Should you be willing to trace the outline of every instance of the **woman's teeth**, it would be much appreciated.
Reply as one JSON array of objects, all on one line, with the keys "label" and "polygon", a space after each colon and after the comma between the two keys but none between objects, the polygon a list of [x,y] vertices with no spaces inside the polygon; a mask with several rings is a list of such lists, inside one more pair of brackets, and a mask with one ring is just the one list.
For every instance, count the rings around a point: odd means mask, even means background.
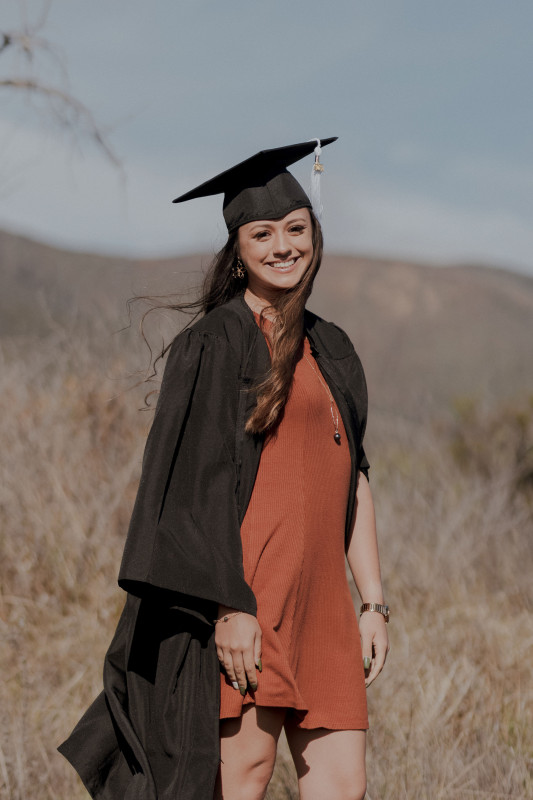
[{"label": "woman's teeth", "polygon": [[283,262],[276,262],[270,265],[274,268],[288,268],[294,265],[295,261],[295,259],[294,258],[289,261]]}]

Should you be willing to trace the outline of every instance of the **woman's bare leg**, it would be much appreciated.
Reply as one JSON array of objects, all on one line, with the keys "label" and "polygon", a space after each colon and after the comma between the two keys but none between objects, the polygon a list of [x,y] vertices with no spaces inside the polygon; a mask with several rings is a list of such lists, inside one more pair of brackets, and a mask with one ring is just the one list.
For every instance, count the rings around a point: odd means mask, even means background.
[{"label": "woman's bare leg", "polygon": [[269,708],[250,705],[245,707],[241,717],[222,720],[220,724],[221,740],[221,761],[213,800],[262,800],[264,796],[273,771],[276,755],[277,742],[284,722],[286,712],[285,708]]},{"label": "woman's bare leg", "polygon": [[363,800],[366,790],[365,752],[366,748],[366,732],[362,730],[343,730],[335,731],[322,728],[307,730],[296,727],[294,720],[288,719],[285,725],[287,739],[295,765],[298,777],[300,800]]}]

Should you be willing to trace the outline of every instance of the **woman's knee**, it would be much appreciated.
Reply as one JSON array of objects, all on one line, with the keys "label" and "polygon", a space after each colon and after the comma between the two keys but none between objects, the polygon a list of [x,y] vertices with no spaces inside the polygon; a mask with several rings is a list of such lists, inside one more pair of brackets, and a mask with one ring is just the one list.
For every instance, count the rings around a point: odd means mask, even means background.
[{"label": "woman's knee", "polygon": [[328,731],[324,729],[305,730],[289,727],[287,731],[287,737],[298,775],[301,800],[321,800],[326,797],[330,800],[364,800],[366,789],[366,772],[365,765],[366,733],[362,730]]},{"label": "woman's knee", "polygon": [[265,757],[248,766],[247,776],[244,781],[250,788],[250,793],[242,796],[242,800],[259,800],[264,797],[269,783],[273,773],[275,763],[275,759]]},{"label": "woman's knee", "polygon": [[221,763],[217,784],[217,791],[215,795],[215,800],[263,800],[274,769],[275,759],[266,754],[249,759],[243,758]]},{"label": "woman's knee", "polygon": [[366,793],[366,774],[359,771],[355,774],[347,775],[340,778],[337,782],[330,786],[330,790],[328,797],[332,800],[364,800]]},{"label": "woman's knee", "polygon": [[358,776],[355,780],[353,784],[349,793],[345,796],[346,800],[364,800],[366,793],[366,775],[363,774],[362,776]]},{"label": "woman's knee", "polygon": [[228,800],[261,800],[264,796],[274,768],[276,755],[277,743],[285,716],[285,709],[256,707],[252,705],[244,710],[240,718],[231,718],[221,723],[221,764],[217,782],[218,792],[214,798]]}]

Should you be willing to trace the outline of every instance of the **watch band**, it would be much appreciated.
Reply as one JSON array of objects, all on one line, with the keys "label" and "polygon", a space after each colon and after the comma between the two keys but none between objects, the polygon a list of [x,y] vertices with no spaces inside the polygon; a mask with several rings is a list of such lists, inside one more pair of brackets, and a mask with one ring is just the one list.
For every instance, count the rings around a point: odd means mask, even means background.
[{"label": "watch band", "polygon": [[386,605],[375,603],[365,603],[361,605],[360,614],[366,611],[375,611],[383,615],[386,623],[390,622],[389,621],[390,610],[388,605]]}]

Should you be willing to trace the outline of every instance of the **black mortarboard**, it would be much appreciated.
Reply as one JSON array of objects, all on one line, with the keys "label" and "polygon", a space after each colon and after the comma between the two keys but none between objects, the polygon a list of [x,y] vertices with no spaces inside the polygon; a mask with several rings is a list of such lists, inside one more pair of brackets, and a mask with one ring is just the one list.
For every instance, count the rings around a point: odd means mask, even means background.
[{"label": "black mortarboard", "polygon": [[[287,171],[287,167],[313,152],[317,148],[318,140],[313,140],[278,148],[262,151],[220,174],[172,201],[176,203],[200,197],[224,193],[223,214],[230,233],[242,225],[255,220],[280,218],[296,208],[312,207],[311,201],[293,175]],[[338,137],[332,137],[320,141],[319,148],[334,142]]]}]

